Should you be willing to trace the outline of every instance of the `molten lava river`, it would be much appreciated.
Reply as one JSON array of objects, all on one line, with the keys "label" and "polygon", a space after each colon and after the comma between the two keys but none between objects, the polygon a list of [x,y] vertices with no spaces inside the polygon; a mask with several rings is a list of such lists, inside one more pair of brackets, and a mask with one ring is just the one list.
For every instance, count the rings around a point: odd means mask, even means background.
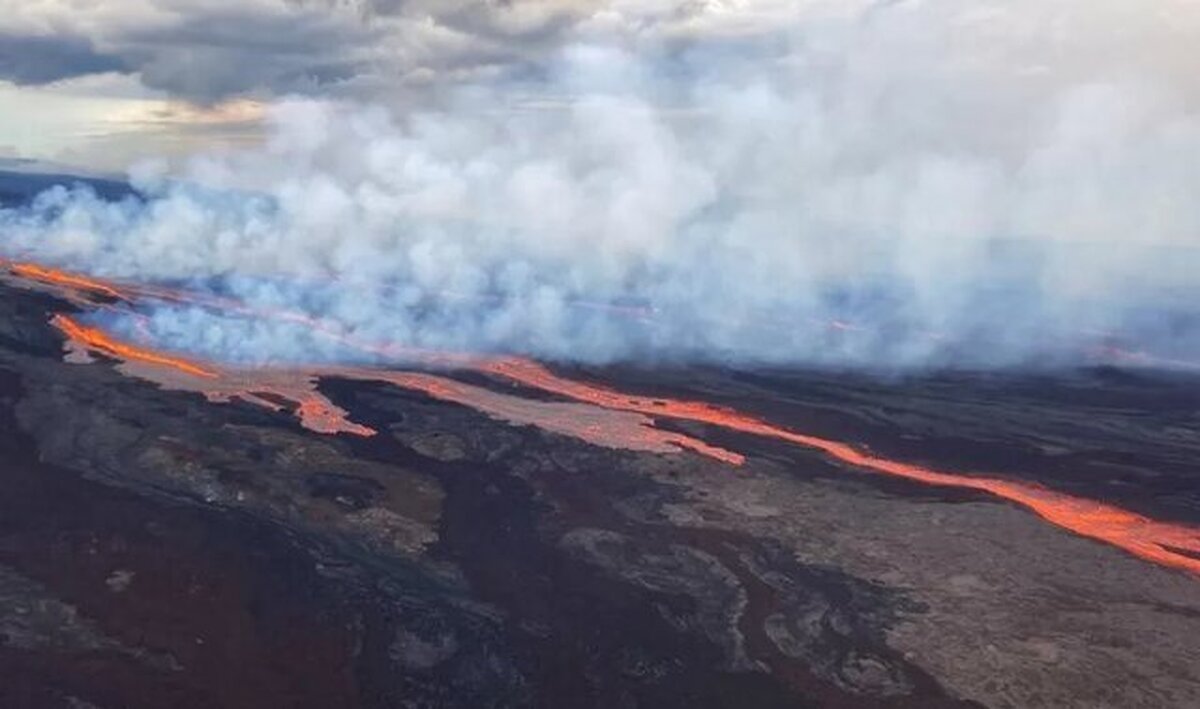
[{"label": "molten lava river", "polygon": [[[811,449],[844,466],[927,485],[980,491],[1025,507],[1046,521],[1074,533],[1109,544],[1152,562],[1200,575],[1200,528],[1155,520],[1112,505],[1060,493],[1038,485],[992,475],[938,470],[870,454],[850,443],[828,439],[778,426],[756,417],[697,401],[643,397],[560,376],[537,362],[517,357],[491,358],[422,351],[390,343],[359,342],[332,325],[291,310],[264,310],[230,299],[158,287],[108,282],[31,263],[4,263],[4,278],[15,285],[51,290],[78,305],[92,309],[115,310],[136,319],[135,304],[150,301],[184,303],[246,317],[272,318],[301,323],[345,346],[406,362],[412,370],[338,366],[271,368],[235,367],[197,361],[128,341],[62,313],[50,321],[64,335],[70,361],[88,361],[94,354],[116,360],[121,371],[170,388],[198,392],[215,402],[239,400],[276,411],[290,411],[304,427],[321,434],[376,435],[317,390],[321,377],[384,383],[475,409],[493,418],[563,434],[611,448],[668,454],[689,451],[737,468],[746,462],[743,454],[656,426],[659,419],[689,421]],[[536,400],[465,383],[430,369],[471,371],[556,396],[556,401]]]}]

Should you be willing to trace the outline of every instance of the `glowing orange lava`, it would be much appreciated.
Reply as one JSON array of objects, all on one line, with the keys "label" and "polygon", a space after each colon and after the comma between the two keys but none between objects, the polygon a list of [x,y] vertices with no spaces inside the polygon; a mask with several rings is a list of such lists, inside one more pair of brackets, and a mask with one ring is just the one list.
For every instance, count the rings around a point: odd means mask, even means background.
[{"label": "glowing orange lava", "polygon": [[655,428],[650,417],[572,403],[542,402],[499,393],[451,379],[425,373],[388,371],[368,368],[242,369],[214,366],[207,369],[181,359],[118,341],[99,329],[82,326],[68,316],[58,315],[52,321],[75,345],[129,362],[153,366],[128,372],[168,388],[200,393],[213,402],[227,402],[236,399],[277,412],[288,408],[280,401],[295,403],[294,414],[305,428],[323,434],[348,434],[370,438],[378,433],[373,429],[350,420],[350,414],[317,391],[317,380],[326,377],[381,382],[424,393],[435,398],[468,406],[497,419],[571,436],[605,447],[666,453],[687,449],[731,464],[742,464],[744,457],[685,435]]},{"label": "glowing orange lava", "polygon": [[1106,542],[1154,562],[1200,574],[1200,530],[1190,526],[1159,522],[1110,505],[1073,497],[1035,485],[991,477],[947,473],[871,455],[844,443],[792,431],[735,411],[698,402],[632,396],[603,387],[558,377],[540,364],[519,357],[490,361],[478,368],[483,371],[543,390],[603,407],[710,424],[732,430],[775,439],[818,450],[834,459],[859,468],[931,485],[983,491],[1027,507],[1046,520],[1080,535]]},{"label": "glowing orange lava", "polygon": [[66,335],[70,340],[80,343],[90,349],[124,360],[129,360],[171,368],[195,376],[206,378],[217,378],[217,373],[182,359],[161,354],[152,350],[142,348],[116,340],[101,330],[81,325],[68,316],[60,314],[52,318],[51,323]]},{"label": "glowing orange lava", "polygon": [[365,437],[376,435],[376,430],[347,420],[348,413],[336,406],[332,406],[322,397],[310,397],[301,401],[297,409],[297,414],[302,426],[312,431],[329,435],[340,433],[348,433]]},{"label": "glowing orange lava", "polygon": [[296,372],[285,370],[242,370],[212,366],[204,367],[186,360],[120,341],[99,329],[83,326],[68,316],[59,314],[50,320],[75,346],[105,354],[128,364],[150,365],[143,369],[133,369],[129,373],[155,382],[164,387],[200,393],[213,402],[226,402],[238,399],[276,412],[285,408],[278,400],[295,403],[295,415],[304,427],[315,432],[332,435],[342,433],[368,437],[377,434],[373,429],[350,421],[349,414],[315,390],[318,373]]},{"label": "glowing orange lava", "polygon": [[498,393],[452,379],[421,373],[368,370],[342,370],[343,376],[391,383],[402,388],[421,391],[435,398],[468,406],[501,420],[535,426],[541,429],[564,434],[607,447],[656,452],[669,452],[685,449],[731,464],[740,465],[744,463],[744,456],[706,443],[686,435],[654,428],[652,418],[633,412],[624,415],[612,416],[615,411],[572,403],[544,402]]},{"label": "glowing orange lava", "polygon": [[[1020,504],[1049,522],[1080,535],[1102,541],[1159,564],[1200,574],[1200,530],[1193,527],[1156,521],[1113,506],[1066,495],[1032,484],[985,476],[943,472],[862,452],[849,444],[792,431],[730,409],[693,401],[642,397],[558,376],[538,363],[522,358],[481,359],[463,355],[425,352],[398,345],[361,343],[331,327],[320,326],[318,330],[364,351],[405,357],[428,364],[466,367],[603,409],[637,415],[628,419],[590,416],[569,405],[535,401],[498,393],[434,375],[353,368],[315,368],[303,371],[210,369],[183,359],[118,341],[100,330],[81,325],[66,315],[56,315],[51,322],[74,343],[121,360],[153,366],[150,377],[161,382],[170,376],[187,375],[166,384],[205,393],[213,401],[239,399],[279,411],[284,407],[268,398],[272,395],[293,402],[302,424],[315,431],[370,436],[376,431],[348,420],[350,415],[316,391],[316,380],[323,375],[385,382],[472,407],[499,419],[534,425],[612,447],[659,451],[686,449],[735,465],[743,464],[744,457],[687,436],[653,428],[655,417],[694,421],[814,449],[847,465],[925,484],[981,491]],[[198,303],[207,307],[264,317],[280,317],[308,324],[321,323],[301,313],[261,311],[225,298],[190,294],[151,287],[129,287],[124,292],[156,298]],[[20,277],[95,294],[125,299],[121,290],[93,279],[26,263],[9,267]]]},{"label": "glowing orange lava", "polygon": [[61,287],[71,290],[79,290],[120,300],[127,299],[124,294],[109,284],[77,274],[46,267],[31,263],[12,263],[8,266],[14,274],[23,278]]}]

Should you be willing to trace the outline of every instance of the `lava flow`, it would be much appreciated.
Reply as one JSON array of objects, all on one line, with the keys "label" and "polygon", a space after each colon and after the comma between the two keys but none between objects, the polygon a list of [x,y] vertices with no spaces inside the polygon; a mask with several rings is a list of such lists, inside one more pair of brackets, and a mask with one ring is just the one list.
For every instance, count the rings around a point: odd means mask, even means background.
[{"label": "lava flow", "polygon": [[345,433],[366,436],[376,433],[371,429],[349,422],[347,413],[316,392],[312,376],[298,377],[286,372],[264,371],[255,376],[242,376],[231,370],[197,364],[188,360],[118,340],[98,328],[85,326],[68,316],[60,314],[52,317],[51,324],[65,335],[68,345],[87,351],[98,352],[123,362],[131,374],[153,381],[165,387],[200,392],[213,402],[229,401],[236,398],[261,407],[278,411],[285,407],[273,401],[272,396],[296,403],[296,415],[304,426],[316,432],[328,434]]},{"label": "lava flow", "polygon": [[744,456],[708,444],[689,436],[662,430],[653,426],[653,419],[636,412],[619,412],[601,407],[563,402],[543,402],[499,393],[451,379],[422,373],[396,372],[357,369],[341,371],[342,376],[390,383],[403,388],[421,391],[434,398],[471,407],[499,420],[532,425],[542,429],[575,437],[606,447],[664,453],[687,449],[723,462],[738,465],[744,464]]},{"label": "lava flow", "polygon": [[[661,452],[687,449],[738,466],[744,457],[688,436],[661,430],[652,425],[656,417],[688,420],[773,439],[816,450],[847,465],[924,484],[981,491],[1024,506],[1046,520],[1079,535],[1102,541],[1159,564],[1200,574],[1200,530],[1184,525],[1158,522],[1120,508],[1059,493],[1037,485],[992,477],[943,472],[865,453],[848,444],[793,431],[726,408],[700,402],[633,396],[611,389],[561,377],[536,362],[519,358],[481,359],[427,352],[429,360],[472,369],[575,400],[581,403],[541,402],[499,393],[435,375],[356,368],[315,368],[303,370],[241,370],[204,366],[119,341],[100,330],[84,326],[60,314],[52,322],[77,346],[151,369],[137,374],[171,387],[199,391],[215,402],[237,399],[279,411],[285,408],[276,399],[293,402],[303,425],[315,431],[370,436],[376,431],[349,420],[349,414],[318,393],[316,383],[322,376],[385,382],[443,400],[467,405],[497,419],[537,426],[609,447]],[[16,274],[40,282],[107,295],[121,291],[91,279],[26,265]],[[390,351],[391,345],[370,345],[345,338],[346,343],[374,353]],[[200,298],[205,307],[222,308],[225,300]],[[186,294],[170,293],[172,299],[186,299]],[[604,410],[614,415],[600,416],[595,410]]]},{"label": "lava flow", "polygon": [[14,262],[6,264],[10,271],[15,275],[23,279],[37,281],[47,285],[56,286],[72,293],[82,292],[102,296],[116,300],[128,300],[127,296],[119,290],[111,285],[88,277],[31,263]]},{"label": "lava flow", "polygon": [[745,461],[742,456],[685,435],[654,428],[651,417],[574,403],[536,401],[504,394],[432,374],[349,367],[316,367],[301,369],[246,369],[200,365],[117,340],[97,328],[83,326],[69,316],[57,315],[50,322],[67,337],[68,345],[96,352],[121,360],[127,372],[171,389],[198,392],[214,403],[238,400],[277,412],[294,405],[294,414],[305,428],[323,434],[345,433],[365,437],[375,436],[376,430],[350,420],[350,414],[316,390],[319,379],[335,377],[350,380],[380,382],[424,393],[434,398],[468,406],[498,420],[533,426],[609,448],[665,453],[687,449],[727,463],[739,465]]},{"label": "lava flow", "polygon": [[631,396],[614,390],[560,377],[538,363],[517,357],[486,362],[479,370],[545,391],[606,408],[704,423],[736,431],[775,439],[818,450],[832,458],[855,467],[931,485],[983,491],[1027,507],[1046,520],[1080,535],[1106,542],[1154,562],[1200,574],[1200,530],[1188,526],[1159,522],[1116,507],[1055,492],[1036,485],[989,477],[947,473],[871,455],[844,443],[792,431],[735,411],[699,402]]},{"label": "lava flow", "polygon": [[81,325],[68,316],[59,314],[52,318],[51,323],[73,341],[91,350],[95,350],[122,360],[139,362],[171,368],[190,375],[212,379],[218,376],[216,372],[202,367],[183,359],[166,355],[116,340],[101,330]]}]

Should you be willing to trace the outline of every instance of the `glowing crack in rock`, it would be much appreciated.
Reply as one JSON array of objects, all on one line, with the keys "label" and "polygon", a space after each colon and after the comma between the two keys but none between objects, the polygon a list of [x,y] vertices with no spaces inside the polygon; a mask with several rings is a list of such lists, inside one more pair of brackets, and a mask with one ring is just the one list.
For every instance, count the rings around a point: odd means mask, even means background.
[{"label": "glowing crack in rock", "polygon": [[111,285],[82,275],[45,267],[31,263],[13,263],[8,266],[13,274],[26,279],[38,281],[49,285],[58,286],[71,291],[82,291],[100,295],[117,300],[126,300],[127,296]]},{"label": "glowing crack in rock", "polygon": [[1024,506],[1050,522],[1078,534],[1105,542],[1157,563],[1200,574],[1200,529],[1185,525],[1159,522],[1113,506],[1052,491],[1041,486],[991,477],[942,472],[865,453],[845,443],[792,431],[732,410],[700,402],[633,396],[607,388],[560,377],[538,363],[518,358],[505,358],[481,365],[480,370],[529,386],[606,408],[699,422],[740,432],[774,439],[817,450],[838,461],[858,468],[930,485],[982,491]]},{"label": "glowing crack in rock", "polygon": [[712,446],[692,437],[655,428],[651,417],[629,412],[620,412],[574,403],[536,401],[499,393],[433,374],[346,367],[318,367],[302,369],[243,369],[205,365],[117,340],[97,328],[83,326],[67,315],[56,315],[51,323],[67,337],[70,348],[90,350],[122,361],[122,371],[172,389],[197,392],[214,402],[242,401],[275,411],[287,410],[286,401],[294,405],[294,414],[305,428],[323,434],[344,433],[367,437],[377,434],[375,430],[350,420],[350,414],[316,390],[321,377],[385,383],[424,393],[436,399],[464,405],[484,413],[493,418],[520,425],[530,425],[606,447],[660,453],[688,450],[738,466],[745,460],[741,455]]},{"label": "glowing crack in rock", "polygon": [[[744,463],[743,455],[709,445],[693,437],[656,429],[654,419],[666,418],[691,421],[813,449],[837,461],[856,468],[924,484],[984,492],[1025,507],[1047,521],[1079,535],[1101,541],[1158,564],[1200,575],[1200,529],[1184,524],[1160,522],[1108,504],[1070,496],[1036,485],[992,476],[946,472],[876,456],[843,442],[800,433],[727,408],[702,402],[631,395],[613,389],[559,376],[537,362],[516,357],[486,358],[413,350],[399,345],[362,343],[333,331],[348,344],[373,353],[399,353],[422,362],[470,369],[569,399],[577,403],[535,401],[490,390],[432,374],[342,367],[283,370],[271,369],[241,370],[203,364],[120,341],[96,328],[84,326],[66,315],[57,315],[52,322],[63,332],[72,351],[89,350],[120,360],[125,371],[169,387],[200,392],[213,401],[239,400],[274,410],[284,410],[289,401],[304,427],[320,432],[371,436],[377,432],[350,420],[347,413],[316,390],[321,376],[380,382],[422,392],[434,398],[469,406],[497,419],[534,426],[609,447],[658,452],[689,450],[736,466]],[[27,265],[15,275],[58,287],[106,295],[130,293],[90,278]],[[196,301],[208,307],[265,317],[280,315],[252,309],[222,298],[198,295]],[[187,300],[187,293],[147,288],[146,296]],[[299,313],[281,317],[306,317]]]}]

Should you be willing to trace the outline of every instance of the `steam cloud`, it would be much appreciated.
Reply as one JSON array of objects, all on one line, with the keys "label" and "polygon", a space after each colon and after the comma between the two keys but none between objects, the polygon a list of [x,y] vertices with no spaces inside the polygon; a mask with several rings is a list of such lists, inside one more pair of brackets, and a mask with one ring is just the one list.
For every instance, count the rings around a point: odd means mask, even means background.
[{"label": "steam cloud", "polygon": [[[27,208],[0,213],[3,250],[104,276],[196,284],[265,306],[303,310],[359,337],[443,349],[514,352],[581,361],[652,358],[882,367],[1072,363],[1090,346],[1115,339],[1178,358],[1200,353],[1200,326],[1194,306],[1200,283],[1200,90],[1186,60],[1200,40],[1200,13],[1172,1],[1083,3],[1027,1],[993,4],[895,3],[849,17],[815,14],[782,32],[655,51],[590,44],[565,48],[546,79],[536,84],[472,87],[436,108],[402,114],[342,101],[290,100],[273,108],[271,139],[259,151],[195,157],[182,179],[169,179],[152,163],[131,173],[145,199],[108,204],[83,191],[53,190]],[[167,346],[228,360],[308,361],[348,357],[336,344],[294,323],[219,315],[199,308],[161,306],[152,311],[148,329]]]}]

